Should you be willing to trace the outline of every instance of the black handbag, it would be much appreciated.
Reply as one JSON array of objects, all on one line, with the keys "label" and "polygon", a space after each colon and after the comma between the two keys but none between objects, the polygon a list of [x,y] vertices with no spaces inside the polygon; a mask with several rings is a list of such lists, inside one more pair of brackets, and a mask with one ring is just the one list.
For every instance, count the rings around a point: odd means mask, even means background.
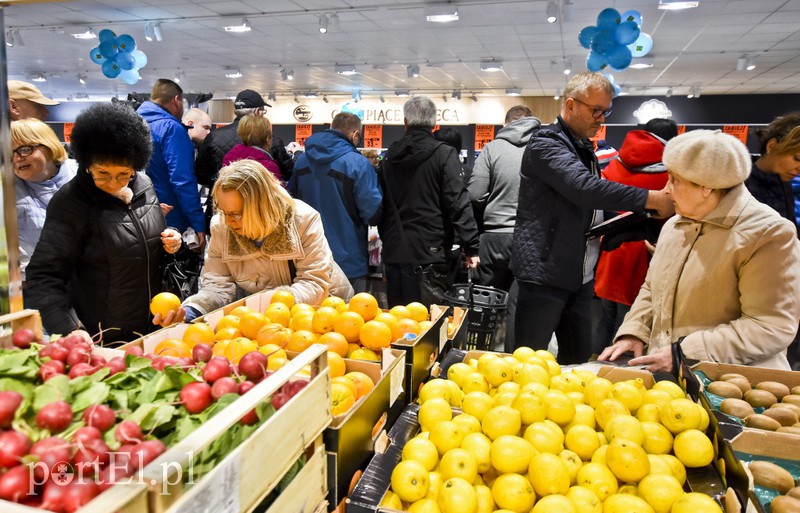
[{"label": "black handbag", "polygon": [[196,253],[184,247],[176,253],[165,257],[162,266],[162,275],[161,292],[170,292],[176,295],[183,301],[190,296],[198,292],[199,279],[202,262],[201,258]]}]

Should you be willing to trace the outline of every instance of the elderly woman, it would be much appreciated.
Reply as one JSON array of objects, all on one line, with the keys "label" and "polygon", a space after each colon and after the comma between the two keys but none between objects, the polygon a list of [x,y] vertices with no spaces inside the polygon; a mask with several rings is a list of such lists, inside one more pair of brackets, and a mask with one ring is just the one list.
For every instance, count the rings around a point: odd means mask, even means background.
[{"label": "elderly woman", "polygon": [[671,139],[664,150],[663,161],[669,173],[669,186],[677,214],[663,226],[647,277],[630,311],[617,333],[614,344],[603,351],[598,360],[614,360],[626,351],[634,351],[630,365],[646,365],[650,371],[673,371],[672,353],[679,346],[687,358],[789,370],[785,351],[795,336],[800,316],[800,247],[794,225],[755,199],[743,184],[750,172],[751,163],[747,148],[737,139],[719,131],[695,130]]},{"label": "elderly woman", "polygon": [[221,169],[213,190],[217,213],[211,223],[212,238],[202,277],[203,288],[196,294],[186,299],[181,308],[162,319],[158,315],[152,322],[164,325],[191,319],[227,305],[239,297],[266,290],[281,289],[290,291],[297,302],[318,305],[330,294],[348,300],[353,294],[353,290],[344,274],[335,262],[325,237],[319,213],[301,201],[292,199],[275,176],[254,160],[244,159]]},{"label": "elderly woman", "polygon": [[20,266],[24,282],[25,269],[38,242],[45,221],[46,209],[55,192],[75,176],[77,165],[75,161],[67,159],[67,154],[53,130],[45,123],[37,119],[31,118],[11,122],[12,158],[15,177],[14,183],[15,187],[20,251]]},{"label": "elderly woman", "polygon": [[177,231],[166,228],[164,217],[150,179],[141,171],[147,164],[152,148],[149,128],[144,119],[127,106],[109,103],[93,105],[78,116],[72,134],[72,146],[79,168],[76,176],[56,193],[50,202],[41,236],[27,269],[25,306],[40,310],[46,330],[50,333],[66,334],[75,330],[84,330],[94,335],[102,331],[104,342],[129,341],[151,330],[149,300],[160,291],[162,259],[166,252],[172,253],[180,249],[181,239]]},{"label": "elderly woman", "polygon": [[237,128],[237,133],[242,142],[235,145],[223,158],[223,166],[227,166],[233,162],[243,159],[249,159],[257,161],[280,180],[281,174],[277,163],[269,152],[272,142],[272,128],[270,122],[265,116],[250,114],[242,117]]}]

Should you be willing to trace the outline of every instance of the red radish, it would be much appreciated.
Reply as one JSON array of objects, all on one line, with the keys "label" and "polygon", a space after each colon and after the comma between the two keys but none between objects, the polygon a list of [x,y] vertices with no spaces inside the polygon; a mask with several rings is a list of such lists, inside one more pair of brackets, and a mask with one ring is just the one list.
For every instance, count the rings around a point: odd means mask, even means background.
[{"label": "red radish", "polygon": [[195,366],[195,363],[193,359],[188,357],[181,357],[176,360],[175,365],[180,368],[184,369],[191,368]]},{"label": "red radish", "polygon": [[205,410],[212,402],[211,386],[203,382],[193,382],[184,386],[181,390],[179,395],[182,403],[191,414],[199,413]]},{"label": "red radish", "polygon": [[104,366],[107,362],[107,360],[102,356],[98,354],[91,354],[89,363],[93,366]]},{"label": "red radish", "polygon": [[92,480],[85,479],[83,480],[75,480],[68,484],[66,494],[64,500],[64,511],[68,513],[73,513],[97,496],[101,491],[98,485]]},{"label": "red radish", "polygon": [[212,348],[210,345],[203,343],[198,343],[193,347],[192,352],[192,356],[193,360],[197,363],[202,362],[208,362],[212,357]]},{"label": "red radish", "polygon": [[111,464],[101,470],[97,478],[97,482],[101,491],[105,491],[106,490],[115,484],[121,482],[133,474],[133,470],[127,466],[121,466],[112,460]]},{"label": "red radish", "polygon": [[10,428],[16,412],[23,400],[23,396],[19,393],[15,391],[2,391],[0,394],[0,429]]},{"label": "red radish", "polygon": [[73,420],[73,413],[69,404],[64,401],[56,401],[45,406],[36,414],[36,424],[41,429],[47,429],[52,433],[57,433],[67,428]]},{"label": "red radish", "polygon": [[15,431],[8,431],[0,433],[0,468],[10,468],[19,464],[22,458],[28,453],[32,446],[31,440],[23,433]]},{"label": "red radish", "polygon": [[226,358],[219,356],[215,356],[208,361],[202,371],[202,376],[205,381],[212,384],[217,380],[230,375],[231,371],[230,363]]},{"label": "red radish", "polygon": [[108,406],[100,404],[101,405],[92,405],[85,410],[82,417],[87,426],[93,426],[104,433],[114,425],[116,416],[114,411]]},{"label": "red radish", "polygon": [[282,389],[284,393],[288,394],[290,398],[295,396],[301,390],[307,386],[308,382],[304,380],[294,380],[296,381],[291,381],[283,385]]},{"label": "red radish", "polygon": [[97,475],[101,467],[108,463],[110,457],[109,452],[109,448],[102,439],[90,439],[86,443],[78,444],[78,449],[72,457],[74,470],[79,473],[79,477],[93,475]]},{"label": "red radish", "polygon": [[38,373],[43,382],[48,380],[53,377],[65,374],[66,370],[65,366],[63,362],[59,360],[52,360],[43,364],[40,368]]},{"label": "red radish", "polygon": [[217,400],[224,395],[230,393],[239,394],[239,385],[232,377],[225,377],[216,381],[211,388],[212,399]]},{"label": "red radish", "polygon": [[85,347],[91,351],[91,342],[87,341],[80,335],[73,333],[59,340],[60,343],[70,351],[76,347]]},{"label": "red radish", "polygon": [[264,377],[268,360],[267,356],[257,351],[253,351],[244,355],[241,359],[238,365],[239,371],[250,380],[256,382]]},{"label": "red radish", "polygon": [[139,425],[129,420],[124,420],[118,424],[115,430],[115,438],[121,443],[140,443],[143,439],[143,434]]},{"label": "red radish", "polygon": [[70,351],[66,362],[68,366],[73,366],[79,363],[89,363],[91,358],[91,353],[89,349],[82,347],[76,347]]},{"label": "red radish", "polygon": [[166,451],[166,446],[159,440],[149,440],[136,445],[131,451],[131,465],[134,470],[145,467],[151,462]]},{"label": "red radish", "polygon": [[113,375],[127,370],[127,366],[123,357],[114,357],[109,360],[105,365],[105,367],[109,368],[111,371],[109,375]]},{"label": "red radish", "polygon": [[62,345],[58,343],[51,343],[44,347],[38,354],[42,357],[48,357],[52,360],[57,360],[65,362],[69,354],[69,350]]},{"label": "red radish", "polygon": [[88,363],[81,362],[74,365],[70,368],[68,375],[70,379],[74,379],[78,377],[87,376],[93,374],[102,368],[102,366],[94,366]]},{"label": "red radish", "polygon": [[64,501],[67,489],[66,485],[60,484],[56,481],[52,480],[48,480],[44,486],[42,494],[42,502],[39,508],[58,513],[64,512]]},{"label": "red radish", "polygon": [[138,443],[133,443],[122,445],[115,452],[109,453],[110,457],[110,465],[115,465],[122,468],[128,469],[132,468],[130,463],[131,459],[131,452]]},{"label": "red radish", "polygon": [[283,407],[283,405],[291,399],[287,393],[283,392],[279,392],[274,394],[271,399],[271,403],[276,410],[278,410]]},{"label": "red radish", "polygon": [[176,358],[168,357],[156,357],[153,361],[152,367],[157,370],[162,371],[165,367],[174,365],[178,362]]},{"label": "red radish", "polygon": [[144,351],[142,347],[138,346],[131,346],[126,348],[124,352],[125,352],[126,355],[133,355],[138,357],[142,357],[144,355]]},{"label": "red radish", "polygon": [[240,424],[245,425],[253,425],[258,421],[258,417],[255,409],[252,409],[243,416],[240,420]]},{"label": "red radish", "polygon": [[25,349],[29,348],[31,344],[36,338],[35,334],[33,330],[29,328],[22,328],[13,333],[12,338],[12,344],[16,347],[21,349]]},{"label": "red radish", "polygon": [[80,445],[88,443],[89,440],[102,439],[102,433],[97,427],[89,426],[84,426],[76,431],[72,439],[74,443]]},{"label": "red radish", "polygon": [[239,389],[238,391],[240,395],[243,395],[255,386],[255,383],[254,383],[250,381],[243,381],[243,382],[239,384]]},{"label": "red radish", "polygon": [[71,445],[64,439],[57,437],[50,437],[38,441],[34,443],[30,450],[30,454],[37,457],[38,461],[34,466],[34,475],[40,482],[54,472],[54,469],[60,464],[70,462]]},{"label": "red radish", "polygon": [[34,493],[33,477],[28,466],[24,465],[18,465],[8,470],[0,479],[0,499],[7,500],[13,502],[19,502],[28,495]]}]

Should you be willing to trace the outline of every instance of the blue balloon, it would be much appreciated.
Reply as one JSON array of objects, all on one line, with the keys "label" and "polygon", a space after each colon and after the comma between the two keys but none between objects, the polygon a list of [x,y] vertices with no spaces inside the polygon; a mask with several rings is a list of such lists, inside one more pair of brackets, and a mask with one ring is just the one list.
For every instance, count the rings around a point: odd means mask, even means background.
[{"label": "blue balloon", "polygon": [[118,49],[115,44],[113,40],[100,43],[98,47],[100,52],[105,59],[110,59],[114,57],[118,53]]},{"label": "blue balloon", "polygon": [[628,45],[634,43],[640,35],[640,31],[639,26],[632,21],[624,21],[615,28],[615,39],[618,44],[623,45]]},{"label": "blue balloon", "polygon": [[138,82],[141,78],[139,75],[138,70],[134,69],[128,70],[123,71],[119,74],[119,78],[125,83],[129,85],[133,85]]},{"label": "blue balloon", "polygon": [[116,38],[116,34],[112,30],[108,29],[102,29],[98,35],[98,38],[101,43],[111,41],[113,42]]},{"label": "blue balloon", "polygon": [[616,45],[606,56],[608,64],[614,69],[618,71],[621,71],[625,69],[630,65],[632,58],[631,52],[627,46],[621,45]]},{"label": "blue balloon", "polygon": [[612,31],[600,29],[592,40],[591,51],[604,55],[611,51],[616,44],[614,34]]},{"label": "blue balloon", "polygon": [[114,63],[118,66],[123,70],[131,70],[135,68],[135,59],[130,53],[126,52],[119,52],[114,58]]},{"label": "blue balloon", "polygon": [[138,69],[145,67],[148,61],[145,53],[139,50],[136,50],[131,53],[135,60],[135,68]]},{"label": "blue balloon", "polygon": [[105,61],[102,65],[102,71],[104,75],[108,78],[113,79],[117,77],[122,71],[120,67],[111,59]]},{"label": "blue balloon", "polygon": [[598,28],[614,29],[616,25],[620,23],[621,19],[621,14],[615,9],[611,8],[607,8],[599,13],[597,20],[597,24]]},{"label": "blue balloon", "polygon": [[629,50],[630,50],[633,57],[642,57],[646,55],[652,49],[653,43],[651,36],[643,32],[642,31],[636,41],[628,46]]},{"label": "blue balloon", "polygon": [[116,38],[115,42],[120,52],[133,52],[137,46],[135,41],[133,37],[127,34],[123,34]]},{"label": "blue balloon", "polygon": [[642,21],[643,21],[642,16],[638,11],[634,10],[629,10],[622,13],[621,18],[621,22],[623,23],[626,21],[634,21],[641,29]]},{"label": "blue balloon", "polygon": [[94,63],[98,64],[102,64],[106,59],[102,54],[100,51],[99,47],[94,47],[90,52],[90,58]]},{"label": "blue balloon", "polygon": [[579,34],[578,39],[579,43],[583,48],[590,49],[592,41],[599,29],[595,26],[587,26],[582,29]]},{"label": "blue balloon", "polygon": [[586,61],[586,65],[588,70],[594,72],[599,72],[607,66],[606,60],[604,55],[592,51],[589,54]]}]

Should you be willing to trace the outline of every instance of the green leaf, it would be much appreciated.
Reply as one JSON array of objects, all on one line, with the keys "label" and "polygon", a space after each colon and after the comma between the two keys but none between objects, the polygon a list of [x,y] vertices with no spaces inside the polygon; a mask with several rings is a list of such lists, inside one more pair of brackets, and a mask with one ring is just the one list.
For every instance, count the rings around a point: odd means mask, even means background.
[{"label": "green leaf", "polygon": [[0,391],[15,391],[21,394],[25,399],[29,400],[32,398],[34,389],[35,386],[31,383],[25,382],[12,378],[0,378]]},{"label": "green leaf", "polygon": [[81,412],[90,406],[95,404],[99,404],[105,401],[109,394],[109,388],[107,384],[101,382],[97,382],[92,384],[85,390],[73,396],[72,407],[74,412]]},{"label": "green leaf", "polygon": [[61,400],[70,402],[71,397],[71,393],[68,376],[64,375],[59,375],[50,379],[46,382],[35,389],[33,403],[34,410],[38,412],[44,406],[53,402]]},{"label": "green leaf", "polygon": [[129,370],[137,370],[152,366],[152,362],[150,359],[129,354],[125,358],[126,364]]},{"label": "green leaf", "polygon": [[173,366],[164,367],[164,372],[171,381],[174,387],[178,389],[182,389],[186,385],[190,383],[199,381],[198,379],[183,370]]},{"label": "green leaf", "polygon": [[143,404],[127,418],[137,423],[145,431],[150,431],[159,426],[167,423],[171,421],[176,410],[175,406],[167,404]]},{"label": "green leaf", "polygon": [[125,390],[117,390],[112,388],[109,394],[111,406],[115,410],[129,410],[128,401],[128,392]]},{"label": "green leaf", "polygon": [[168,377],[163,373],[159,373],[157,377],[148,381],[143,385],[141,394],[138,401],[142,404],[152,403],[155,400],[157,393],[172,388],[172,383]]},{"label": "green leaf", "polygon": [[270,401],[263,401],[256,406],[256,412],[259,419],[260,423],[262,423],[271,417],[276,411],[276,410]]},{"label": "green leaf", "polygon": [[33,348],[25,350],[13,349],[15,350],[0,350],[0,376],[9,377],[14,377],[27,380],[33,380],[37,376],[39,365],[37,362],[38,351]]},{"label": "green leaf", "polygon": [[96,382],[100,381],[110,373],[111,369],[105,367],[90,375],[82,376],[70,380],[70,384],[73,395],[76,395],[92,386]]}]

